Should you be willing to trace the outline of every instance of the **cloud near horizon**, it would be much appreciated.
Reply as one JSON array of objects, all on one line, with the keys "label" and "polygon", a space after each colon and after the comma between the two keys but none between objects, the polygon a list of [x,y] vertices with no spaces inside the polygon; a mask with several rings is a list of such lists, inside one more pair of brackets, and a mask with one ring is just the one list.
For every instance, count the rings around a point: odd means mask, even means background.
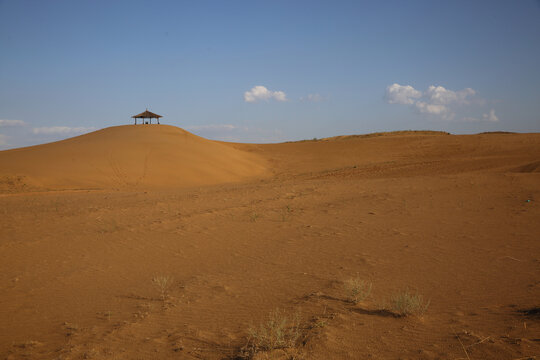
[{"label": "cloud near horizon", "polygon": [[264,101],[275,100],[281,102],[287,101],[285,92],[281,91],[272,91],[261,85],[257,85],[250,90],[244,93],[244,102],[254,103],[260,101]]},{"label": "cloud near horizon", "polygon": [[209,139],[221,141],[234,142],[270,142],[283,141],[283,133],[279,130],[270,130],[253,127],[241,126],[229,124],[207,124],[205,125],[190,125],[183,127],[187,130],[192,131],[198,135]]},{"label": "cloud near horizon", "polygon": [[10,127],[21,126],[25,126],[26,124],[24,121],[20,120],[6,120],[0,119],[0,127]]},{"label": "cloud near horizon", "polygon": [[491,109],[489,113],[484,113],[481,118],[475,117],[465,117],[461,120],[465,121],[476,122],[482,121],[497,122],[498,123],[499,119],[496,115],[494,109]]},{"label": "cloud near horizon", "polygon": [[57,134],[79,134],[89,132],[96,129],[93,127],[77,127],[57,126],[51,127],[42,127],[32,128],[32,133],[35,134],[56,135]]},{"label": "cloud near horizon", "polygon": [[313,93],[315,94],[308,94],[307,96],[303,97],[300,98],[300,101],[303,102],[321,102],[326,100],[326,98],[321,95],[317,93]]},{"label": "cloud near horizon", "polygon": [[487,121],[490,121],[495,122],[499,121],[499,119],[495,114],[495,110],[493,109],[491,109],[489,113],[490,114],[483,114],[483,119]]},{"label": "cloud near horizon", "polygon": [[[473,88],[467,88],[457,91],[447,89],[442,86],[437,86],[431,85],[424,93],[409,85],[402,85],[395,83],[386,88],[386,101],[391,104],[409,105],[414,107],[418,112],[445,120],[452,120],[456,117],[455,108],[469,105],[473,103],[483,104],[485,102],[480,99],[474,99],[476,92]],[[499,120],[495,115],[493,108],[489,114],[484,114],[483,119],[489,121],[497,121]],[[463,120],[470,119],[475,118],[464,118]]]},{"label": "cloud near horizon", "polygon": [[209,124],[207,125],[200,125],[186,126],[185,129],[195,131],[228,131],[238,129],[239,127],[229,124]]}]

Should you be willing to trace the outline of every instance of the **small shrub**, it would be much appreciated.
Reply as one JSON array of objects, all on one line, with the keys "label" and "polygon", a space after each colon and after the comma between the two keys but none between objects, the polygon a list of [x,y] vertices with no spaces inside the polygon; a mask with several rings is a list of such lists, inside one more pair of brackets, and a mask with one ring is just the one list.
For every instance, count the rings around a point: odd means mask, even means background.
[{"label": "small shrub", "polygon": [[298,312],[291,318],[289,318],[284,314],[278,310],[274,310],[270,314],[267,320],[263,322],[257,327],[251,327],[248,331],[250,339],[249,340],[246,349],[252,355],[260,351],[267,351],[277,349],[290,348],[295,347],[296,343],[300,336],[300,316]]},{"label": "small shrub", "polygon": [[327,321],[322,319],[319,319],[315,322],[314,327],[317,328],[323,328],[327,325]]},{"label": "small shrub", "polygon": [[372,287],[372,283],[362,280],[358,278],[352,278],[346,281],[344,285],[348,300],[355,304],[357,304],[365,300],[371,293]]},{"label": "small shrub", "polygon": [[251,213],[250,214],[250,220],[251,222],[255,222],[260,218],[260,214],[256,213],[257,212],[253,212]]},{"label": "small shrub", "polygon": [[395,313],[400,316],[421,315],[425,313],[430,304],[430,300],[424,302],[423,296],[417,293],[413,293],[408,290],[406,290],[395,294],[391,297],[389,306],[389,310]]},{"label": "small shrub", "polygon": [[169,276],[161,275],[157,276],[155,276],[152,280],[153,283],[155,287],[156,287],[160,294],[161,300],[165,300],[168,296],[169,295],[169,291],[173,283],[173,278]]}]

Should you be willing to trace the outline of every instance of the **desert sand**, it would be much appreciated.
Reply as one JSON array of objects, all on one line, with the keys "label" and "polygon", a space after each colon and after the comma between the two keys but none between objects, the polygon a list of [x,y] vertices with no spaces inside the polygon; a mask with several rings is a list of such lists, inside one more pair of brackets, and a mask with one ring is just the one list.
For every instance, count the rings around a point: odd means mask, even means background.
[{"label": "desert sand", "polygon": [[[0,152],[0,358],[14,359],[539,359],[540,351],[540,134],[497,133],[459,136],[439,132],[415,131],[339,137],[277,144],[241,144],[210,141],[170,125],[133,125],[108,128],[59,142]],[[404,317],[391,303],[397,294],[405,292],[422,296],[423,310]],[[273,312],[285,325],[283,341],[271,346],[264,342],[261,327]],[[347,285],[352,278],[372,285],[369,296],[354,303]]]}]

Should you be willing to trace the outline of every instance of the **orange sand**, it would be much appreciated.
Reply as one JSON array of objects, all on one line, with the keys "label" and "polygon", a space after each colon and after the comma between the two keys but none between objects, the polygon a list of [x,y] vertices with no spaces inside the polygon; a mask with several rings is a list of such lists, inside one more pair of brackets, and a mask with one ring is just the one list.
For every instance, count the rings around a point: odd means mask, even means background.
[{"label": "orange sand", "polygon": [[[404,132],[266,145],[232,144],[206,140],[173,126],[117,126],[56,143],[0,152],[0,358],[15,359],[231,359],[238,358],[273,359],[532,359],[540,357],[540,134],[486,134],[459,136],[433,132]],[[274,308],[286,315],[300,314],[299,336],[294,347],[250,353],[241,350],[249,341],[249,328],[262,322]],[[394,312],[380,310],[394,293],[407,288],[432,301],[423,316],[396,317]],[[348,301],[344,283],[355,276],[373,283],[372,294],[357,305]],[[163,300],[152,280],[156,275],[174,279]]]},{"label": "orange sand", "polygon": [[265,174],[265,167],[262,159],[247,153],[238,151],[226,145],[199,137],[179,128],[166,125],[147,125],[143,126],[119,126],[104,129],[66,140],[48,144],[0,152],[0,165],[2,175],[24,175],[27,186],[41,187],[49,189],[132,188],[163,186],[186,187],[238,181]]}]

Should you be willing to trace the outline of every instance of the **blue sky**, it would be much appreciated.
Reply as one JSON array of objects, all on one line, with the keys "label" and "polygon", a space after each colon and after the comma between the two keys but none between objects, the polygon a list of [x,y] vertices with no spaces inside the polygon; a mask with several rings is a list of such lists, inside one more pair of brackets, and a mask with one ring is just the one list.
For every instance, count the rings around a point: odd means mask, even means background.
[{"label": "blue sky", "polygon": [[131,123],[130,116],[148,109],[164,116],[163,123],[179,126],[199,135],[215,139],[248,142],[271,142],[404,129],[428,129],[462,133],[497,131],[539,132],[540,125],[540,2],[532,0],[508,1],[249,1],[101,1],[54,0],[48,1],[0,0],[0,150],[57,140],[104,127]]}]

